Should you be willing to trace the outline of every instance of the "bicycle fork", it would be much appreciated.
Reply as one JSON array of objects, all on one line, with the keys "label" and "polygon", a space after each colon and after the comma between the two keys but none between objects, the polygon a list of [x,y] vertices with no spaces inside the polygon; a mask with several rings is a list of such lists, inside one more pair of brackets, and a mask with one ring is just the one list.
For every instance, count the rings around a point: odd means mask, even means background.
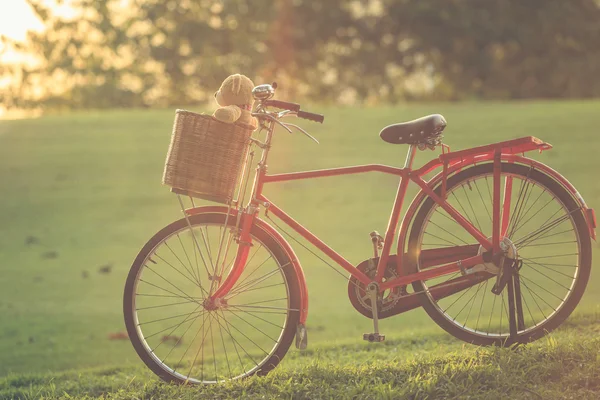
[{"label": "bicycle fork", "polygon": [[251,205],[248,209],[248,211],[242,215],[242,220],[240,234],[237,240],[238,244],[238,248],[234,262],[230,271],[223,271],[224,274],[227,274],[226,278],[210,296],[208,301],[216,302],[225,297],[237,282],[245,268],[250,249],[253,245],[251,241],[250,231],[254,223],[254,219],[258,210],[256,206]]}]

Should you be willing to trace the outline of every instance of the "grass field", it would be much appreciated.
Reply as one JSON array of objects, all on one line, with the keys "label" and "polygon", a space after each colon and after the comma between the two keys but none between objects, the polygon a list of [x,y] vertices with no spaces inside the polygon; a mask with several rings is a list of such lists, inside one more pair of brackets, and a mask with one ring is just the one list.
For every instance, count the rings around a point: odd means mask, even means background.
[{"label": "grass field", "polygon": [[[0,121],[0,297],[0,377],[0,397],[30,397],[112,393],[115,397],[193,397],[204,392],[208,397],[245,395],[290,397],[293,393],[310,397],[332,397],[339,393],[369,397],[444,396],[509,394],[532,398],[560,397],[561,384],[575,389],[574,398],[598,395],[597,323],[600,277],[593,269],[588,290],[567,328],[520,352],[479,349],[459,343],[440,329],[420,310],[382,321],[381,328],[389,340],[383,347],[362,342],[361,333],[371,331],[370,321],[358,314],[347,300],[345,280],[301,248],[295,246],[305,272],[310,294],[309,351],[304,354],[292,349],[274,373],[265,378],[209,389],[179,389],[160,385],[142,365],[128,340],[108,340],[110,335],[124,330],[121,305],[126,274],[136,253],[155,232],[181,215],[176,198],[160,182],[173,116],[172,110],[90,112],[15,121]],[[406,147],[386,144],[376,135],[383,126],[438,111],[449,120],[444,139],[454,150],[534,134],[556,146],[552,151],[530,155],[563,173],[578,189],[591,207],[600,208],[600,181],[596,179],[600,163],[596,155],[600,140],[595,130],[600,102],[554,102],[431,104],[363,109],[306,107],[326,115],[325,125],[300,123],[322,142],[319,146],[302,136],[278,132],[269,162],[270,173],[356,164],[375,163],[402,165]],[[398,181],[388,175],[367,175],[278,184],[267,188],[265,194],[355,264],[370,256],[369,231],[384,232]],[[415,164],[421,164],[437,154],[429,151],[419,153]],[[561,376],[560,365],[571,372]],[[329,392],[318,389],[331,385]]]}]

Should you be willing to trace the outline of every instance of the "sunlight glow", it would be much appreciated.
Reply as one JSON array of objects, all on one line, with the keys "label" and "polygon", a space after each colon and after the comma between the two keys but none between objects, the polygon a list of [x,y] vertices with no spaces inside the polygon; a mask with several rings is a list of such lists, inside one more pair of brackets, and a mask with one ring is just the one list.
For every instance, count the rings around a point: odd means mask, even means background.
[{"label": "sunlight glow", "polygon": [[41,30],[43,26],[42,22],[37,18],[25,0],[0,0],[0,35],[4,35],[17,40],[25,40],[27,30]]}]

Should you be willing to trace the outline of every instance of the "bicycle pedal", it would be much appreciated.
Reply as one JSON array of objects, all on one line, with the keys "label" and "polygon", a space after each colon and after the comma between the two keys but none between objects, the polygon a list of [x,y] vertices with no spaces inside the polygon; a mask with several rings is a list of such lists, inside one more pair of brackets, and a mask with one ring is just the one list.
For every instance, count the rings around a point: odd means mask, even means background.
[{"label": "bicycle pedal", "polygon": [[381,342],[385,341],[385,335],[380,334],[376,333],[366,333],[364,334],[363,335],[363,340],[365,340],[372,343],[375,342]]}]

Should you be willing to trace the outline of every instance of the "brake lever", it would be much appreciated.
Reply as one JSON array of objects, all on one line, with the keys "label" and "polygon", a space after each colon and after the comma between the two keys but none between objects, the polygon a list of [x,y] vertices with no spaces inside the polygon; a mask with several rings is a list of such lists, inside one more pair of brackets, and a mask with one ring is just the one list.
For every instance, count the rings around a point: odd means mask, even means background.
[{"label": "brake lever", "polygon": [[281,126],[285,129],[291,134],[294,132],[286,125],[288,124],[285,124],[275,119],[272,120]]},{"label": "brake lever", "polygon": [[294,132],[284,124],[282,123],[276,118],[271,115],[262,113],[252,113],[252,116],[263,119],[264,118],[266,118],[280,125],[281,126],[291,134]]},{"label": "brake lever", "polygon": [[297,125],[289,123],[284,124],[286,125],[295,128],[304,134],[318,144],[320,144],[318,140],[307,132],[304,129]]}]

